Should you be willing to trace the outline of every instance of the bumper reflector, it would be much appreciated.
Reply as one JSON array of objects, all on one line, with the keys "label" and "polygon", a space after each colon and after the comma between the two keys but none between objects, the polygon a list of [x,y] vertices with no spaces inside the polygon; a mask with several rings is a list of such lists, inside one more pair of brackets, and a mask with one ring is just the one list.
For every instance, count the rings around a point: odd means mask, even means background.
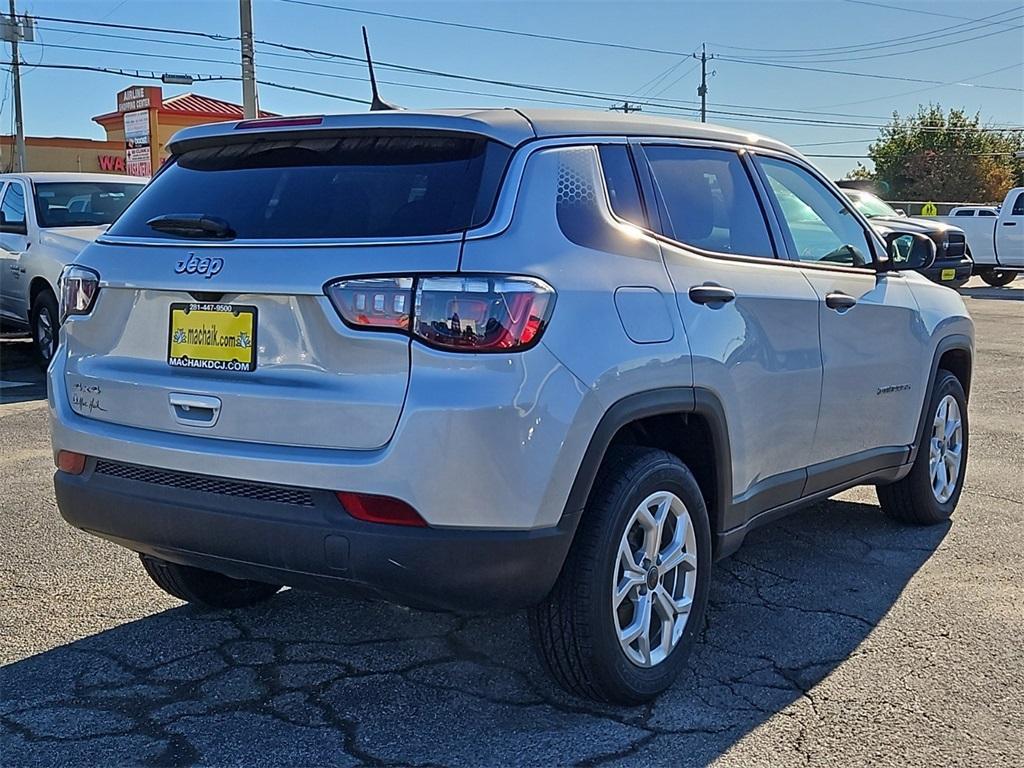
[{"label": "bumper reflector", "polygon": [[347,512],[353,517],[362,521],[385,524],[419,527],[426,527],[427,523],[411,506],[400,500],[391,497],[345,492],[336,492],[337,497]]},{"label": "bumper reflector", "polygon": [[84,470],[87,457],[82,454],[74,452],[62,450],[58,452],[56,463],[58,469],[63,472],[73,475],[80,475]]}]

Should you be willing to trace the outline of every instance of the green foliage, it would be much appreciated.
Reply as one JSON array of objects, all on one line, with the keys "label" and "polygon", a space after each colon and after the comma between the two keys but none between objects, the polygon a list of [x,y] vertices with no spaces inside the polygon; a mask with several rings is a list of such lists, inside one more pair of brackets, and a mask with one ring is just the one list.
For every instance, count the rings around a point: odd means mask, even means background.
[{"label": "green foliage", "polygon": [[894,112],[891,122],[881,130],[880,138],[867,150],[875,166],[873,173],[860,165],[850,174],[850,178],[871,179],[889,186],[889,199],[988,202],[1001,202],[1009,188],[1024,185],[1024,160],[1015,158],[1015,153],[1024,149],[1024,132],[984,130],[978,113],[970,117],[965,111],[954,109],[946,114],[940,105],[920,106],[917,114],[903,118]]}]

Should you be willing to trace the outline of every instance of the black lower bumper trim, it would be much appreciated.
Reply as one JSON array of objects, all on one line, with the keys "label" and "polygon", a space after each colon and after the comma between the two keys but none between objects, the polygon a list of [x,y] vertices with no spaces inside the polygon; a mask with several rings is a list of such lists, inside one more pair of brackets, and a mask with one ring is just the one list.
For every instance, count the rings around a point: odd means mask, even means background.
[{"label": "black lower bumper trim", "polygon": [[95,459],[81,476],[56,471],[54,481],[59,511],[70,524],[141,553],[242,578],[353,595],[377,597],[416,607],[468,611],[518,608],[541,601],[555,582],[568,550],[578,518],[567,514],[557,527],[528,531],[428,528],[411,528],[363,522],[349,517],[331,492],[311,490],[312,506],[291,505],[166,486],[94,472]]}]

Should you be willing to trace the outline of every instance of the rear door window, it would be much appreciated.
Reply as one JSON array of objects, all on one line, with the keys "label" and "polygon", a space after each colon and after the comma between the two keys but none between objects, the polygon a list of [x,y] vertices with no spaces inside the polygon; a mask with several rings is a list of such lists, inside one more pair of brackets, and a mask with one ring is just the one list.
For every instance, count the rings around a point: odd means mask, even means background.
[{"label": "rear door window", "polygon": [[764,215],[742,161],[735,151],[664,145],[649,145],[644,148],[659,194],[664,234],[678,241],[704,250],[728,254],[770,258],[775,256]]},{"label": "rear door window", "polygon": [[458,232],[483,223],[490,217],[511,149],[498,143],[476,136],[418,135],[361,135],[283,139],[264,138],[193,149],[180,154],[160,173],[110,230],[111,235],[179,239],[181,234],[155,231],[145,223],[155,217],[176,214],[199,214],[224,220],[238,239],[372,238],[437,235]]}]

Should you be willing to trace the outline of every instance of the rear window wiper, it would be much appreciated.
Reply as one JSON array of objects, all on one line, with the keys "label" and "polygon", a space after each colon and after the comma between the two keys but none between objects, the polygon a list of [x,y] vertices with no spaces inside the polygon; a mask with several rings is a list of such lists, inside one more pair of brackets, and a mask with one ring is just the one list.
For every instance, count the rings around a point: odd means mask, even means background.
[{"label": "rear window wiper", "polygon": [[146,222],[149,227],[159,232],[186,237],[199,238],[232,239],[236,233],[224,219],[204,214],[192,213],[168,214],[155,217]]}]

